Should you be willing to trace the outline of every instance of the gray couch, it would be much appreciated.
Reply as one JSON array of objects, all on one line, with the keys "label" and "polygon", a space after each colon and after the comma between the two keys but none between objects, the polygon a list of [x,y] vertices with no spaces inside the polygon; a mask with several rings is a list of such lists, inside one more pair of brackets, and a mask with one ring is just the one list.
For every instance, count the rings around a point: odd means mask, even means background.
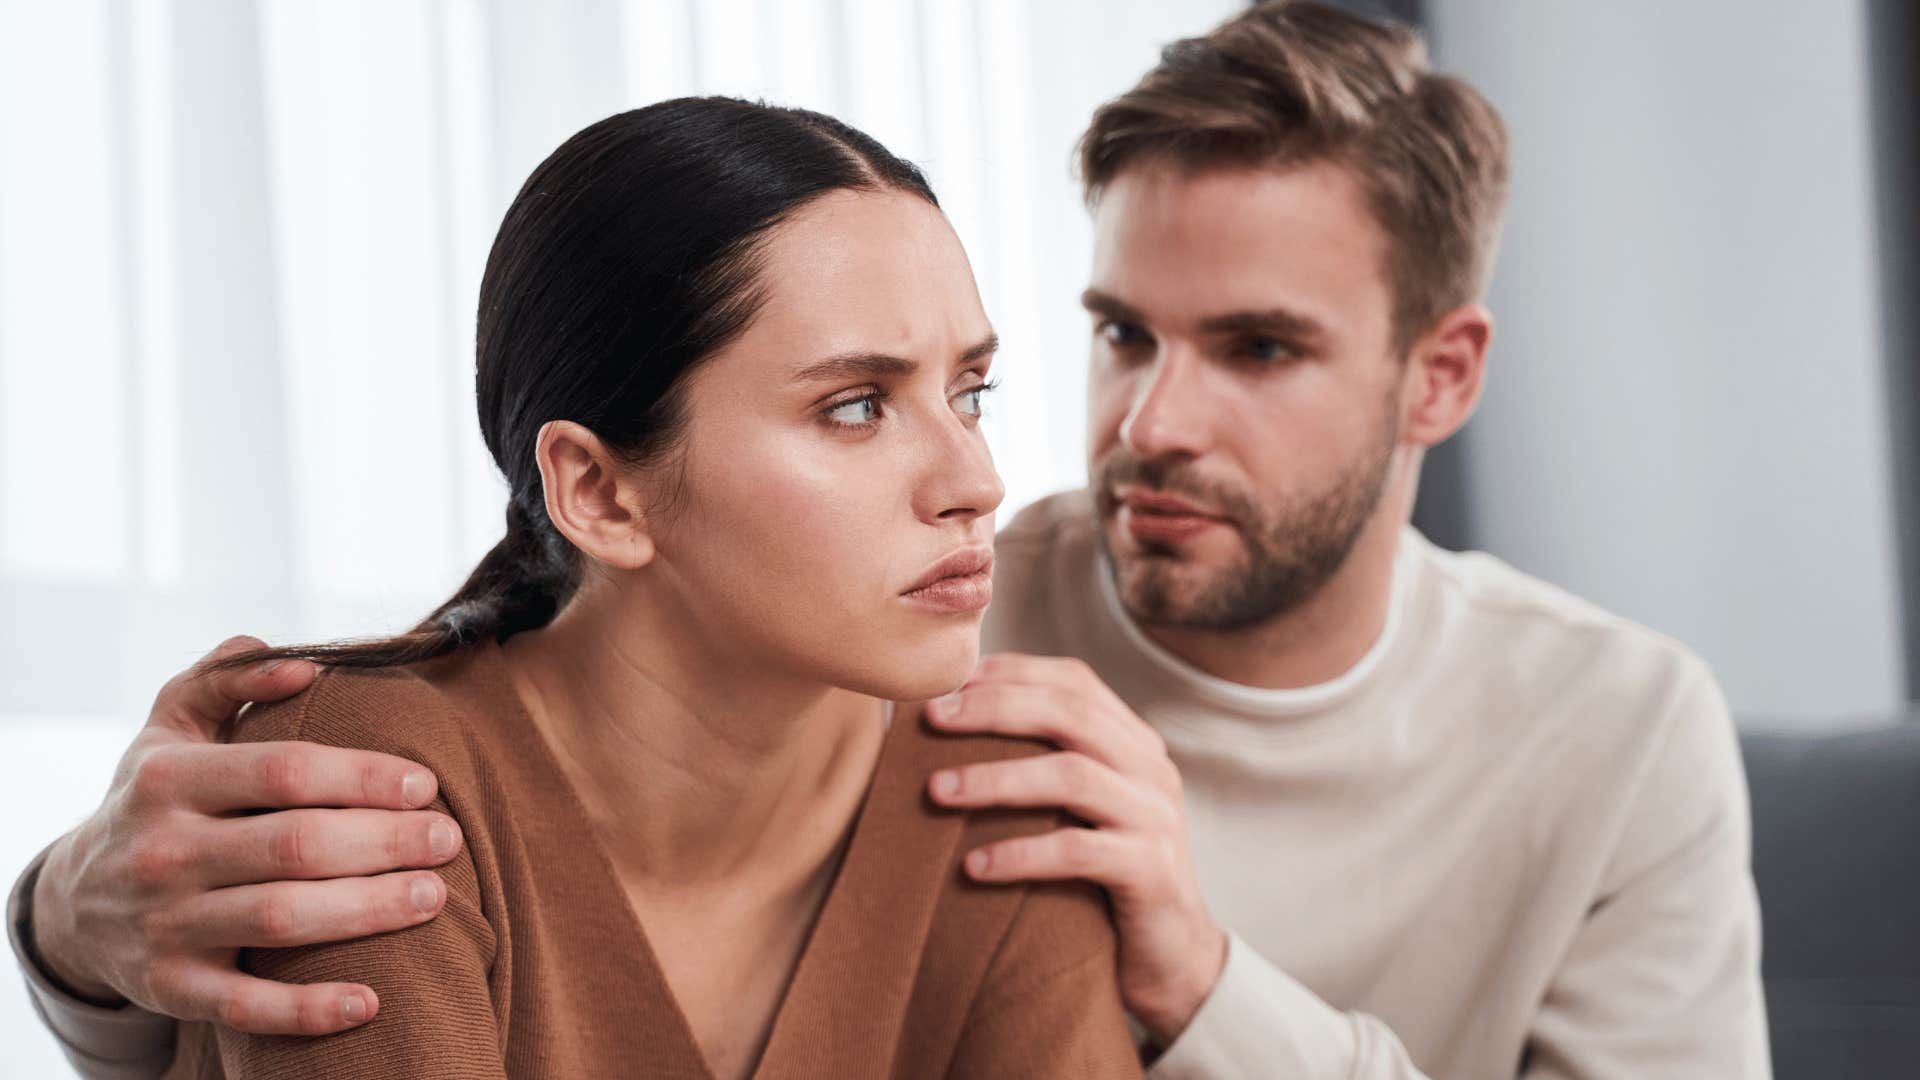
[{"label": "gray couch", "polygon": [[1777,1080],[1814,1080],[1920,1078],[1920,713],[1841,731],[1817,734],[1757,727],[1742,736],[1754,815],[1754,867],[1763,913],[1765,982]]}]

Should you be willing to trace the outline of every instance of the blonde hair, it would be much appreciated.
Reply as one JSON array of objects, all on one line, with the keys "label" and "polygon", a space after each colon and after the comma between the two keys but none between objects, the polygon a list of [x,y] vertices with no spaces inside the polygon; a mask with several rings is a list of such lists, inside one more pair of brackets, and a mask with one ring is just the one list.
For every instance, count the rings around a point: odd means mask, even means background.
[{"label": "blonde hair", "polygon": [[1372,211],[1389,238],[1387,277],[1393,291],[1395,340],[1403,349],[1445,312],[1482,296],[1490,273],[1507,191],[1507,137],[1496,109],[1464,82],[1430,70],[1422,39],[1408,26],[1360,18],[1320,4],[1280,0],[1256,5],[1203,36],[1178,41],[1164,48],[1160,62],[1133,89],[1099,107],[1078,146],[1078,167],[1090,206],[1123,169],[1141,162],[1168,163],[1188,171],[1227,167],[1291,167],[1327,160],[1348,167],[1365,190]]}]

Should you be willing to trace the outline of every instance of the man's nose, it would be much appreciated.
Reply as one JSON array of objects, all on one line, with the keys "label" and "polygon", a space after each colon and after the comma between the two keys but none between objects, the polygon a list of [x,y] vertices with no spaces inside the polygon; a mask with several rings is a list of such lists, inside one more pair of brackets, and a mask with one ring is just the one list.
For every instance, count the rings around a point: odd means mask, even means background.
[{"label": "man's nose", "polygon": [[1212,425],[1219,412],[1211,402],[1201,358],[1182,348],[1166,348],[1140,380],[1132,406],[1121,426],[1120,437],[1128,449],[1139,458],[1147,459],[1171,456],[1198,456],[1210,448]]}]

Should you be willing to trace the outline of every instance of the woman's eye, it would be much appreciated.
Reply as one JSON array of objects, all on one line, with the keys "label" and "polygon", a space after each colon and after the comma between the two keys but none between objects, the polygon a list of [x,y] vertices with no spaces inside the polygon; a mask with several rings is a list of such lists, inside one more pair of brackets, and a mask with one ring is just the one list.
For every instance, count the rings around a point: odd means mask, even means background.
[{"label": "woman's eye", "polygon": [[958,404],[958,411],[969,417],[978,418],[984,415],[984,398],[997,387],[997,383],[984,383],[956,394],[953,399]]},{"label": "woman's eye", "polygon": [[878,398],[870,396],[843,403],[830,409],[825,415],[829,421],[848,427],[867,426],[877,421],[880,415],[880,403]]}]

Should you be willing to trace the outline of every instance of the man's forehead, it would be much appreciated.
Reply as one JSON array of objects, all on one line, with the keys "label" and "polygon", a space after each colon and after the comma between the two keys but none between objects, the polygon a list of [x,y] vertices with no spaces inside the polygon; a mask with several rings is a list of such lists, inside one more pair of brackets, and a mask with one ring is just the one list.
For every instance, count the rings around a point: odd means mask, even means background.
[{"label": "man's forehead", "polygon": [[1160,166],[1124,171],[1109,185],[1094,208],[1096,229],[1092,289],[1128,303],[1196,321],[1235,312],[1290,308],[1310,315],[1356,304],[1386,302],[1386,239],[1347,168],[1324,162],[1287,169],[1241,167],[1191,172]]},{"label": "man's forehead", "polygon": [[1232,166],[1192,170],[1166,164],[1144,165],[1121,172],[1102,192],[1093,209],[1097,231],[1116,233],[1176,229],[1199,233],[1216,232],[1232,236],[1285,232],[1344,240],[1349,245],[1380,245],[1386,237],[1368,202],[1364,188],[1347,165],[1319,160],[1292,166]]}]

